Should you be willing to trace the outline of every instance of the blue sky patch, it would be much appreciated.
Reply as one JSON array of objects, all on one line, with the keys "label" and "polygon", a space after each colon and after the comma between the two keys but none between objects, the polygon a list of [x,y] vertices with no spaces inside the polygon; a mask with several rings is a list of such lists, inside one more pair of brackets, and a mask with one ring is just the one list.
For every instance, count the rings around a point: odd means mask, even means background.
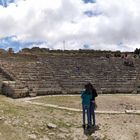
[{"label": "blue sky patch", "polygon": [[89,17],[95,16],[93,15],[95,14],[91,11],[85,11],[84,14],[88,16]]},{"label": "blue sky patch", "polygon": [[16,39],[16,36],[12,35],[14,36],[11,36],[3,38],[0,39],[0,48],[7,50],[9,48],[14,48],[12,49],[16,52],[23,48],[28,48],[34,46],[38,46],[42,44],[47,43],[45,42],[39,41],[41,42],[37,41],[39,42],[35,41],[30,41],[26,42],[20,41]]},{"label": "blue sky patch", "polygon": [[95,3],[97,1],[95,0],[82,0],[86,3]]},{"label": "blue sky patch", "polygon": [[2,7],[7,7],[9,4],[14,2],[16,0],[0,0],[0,5],[4,6]]},{"label": "blue sky patch", "polygon": [[86,11],[83,13],[89,17],[98,16],[102,14],[102,13],[98,11],[94,11],[88,10],[90,11]]},{"label": "blue sky patch", "polygon": [[84,45],[83,46],[84,49],[89,49],[91,47],[87,44],[86,44]]}]

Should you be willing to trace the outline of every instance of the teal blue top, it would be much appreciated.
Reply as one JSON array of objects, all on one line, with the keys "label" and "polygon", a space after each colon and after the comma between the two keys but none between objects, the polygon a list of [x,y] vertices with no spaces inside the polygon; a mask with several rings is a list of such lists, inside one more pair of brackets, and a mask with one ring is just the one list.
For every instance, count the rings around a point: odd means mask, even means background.
[{"label": "teal blue top", "polygon": [[81,91],[82,105],[86,106],[90,106],[90,102],[92,98],[92,96],[90,92],[90,91],[83,90],[85,91]]}]

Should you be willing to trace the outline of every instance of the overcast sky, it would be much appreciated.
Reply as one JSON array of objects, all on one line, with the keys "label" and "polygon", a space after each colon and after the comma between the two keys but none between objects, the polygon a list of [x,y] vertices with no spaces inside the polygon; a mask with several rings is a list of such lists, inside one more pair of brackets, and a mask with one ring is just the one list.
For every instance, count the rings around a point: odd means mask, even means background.
[{"label": "overcast sky", "polygon": [[26,47],[38,46],[42,47],[46,47],[52,49],[64,49],[64,41],[65,43],[65,49],[83,49],[83,48],[100,50],[111,50],[132,51],[136,48],[140,48],[140,28],[139,30],[140,22],[140,0],[77,0],[0,0],[0,47],[7,49],[8,47],[12,47],[16,50]]}]

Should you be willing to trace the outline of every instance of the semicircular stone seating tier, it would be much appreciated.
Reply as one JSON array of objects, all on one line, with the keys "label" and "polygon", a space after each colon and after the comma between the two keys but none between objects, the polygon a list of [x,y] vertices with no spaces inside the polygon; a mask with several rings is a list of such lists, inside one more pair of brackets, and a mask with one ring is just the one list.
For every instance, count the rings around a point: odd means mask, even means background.
[{"label": "semicircular stone seating tier", "polygon": [[[65,56],[61,55],[55,56],[47,56],[43,57],[39,56],[33,59],[28,59],[21,57],[15,58],[17,57],[7,58],[1,59],[0,69],[2,70],[3,75],[9,76],[9,79],[4,80],[2,89],[3,93],[7,95],[15,98],[29,96],[43,95],[52,94],[79,94],[81,90],[87,82],[91,82],[95,87],[99,93],[133,93],[139,84],[140,75],[139,72],[139,60],[134,60],[134,66],[132,67],[124,65],[122,58],[111,57],[109,58],[104,57],[78,56]],[[11,82],[4,82],[9,81]]]}]

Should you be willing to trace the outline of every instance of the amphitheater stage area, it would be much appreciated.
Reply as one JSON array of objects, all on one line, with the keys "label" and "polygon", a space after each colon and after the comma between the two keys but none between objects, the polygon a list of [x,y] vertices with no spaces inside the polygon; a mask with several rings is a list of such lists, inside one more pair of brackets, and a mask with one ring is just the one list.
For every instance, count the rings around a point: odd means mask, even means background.
[{"label": "amphitheater stage area", "polygon": [[[139,111],[140,109],[140,105],[139,98],[140,100],[140,95],[124,94],[109,94],[105,95],[99,95],[96,100],[98,106],[96,112],[96,124],[99,128],[89,133],[84,133],[82,127],[81,104],[81,100],[79,95],[48,95],[29,98],[24,98],[16,99],[8,98],[2,95],[0,97],[0,140],[29,140],[33,139],[40,140],[85,140],[90,140],[95,138],[99,138],[102,140],[140,140],[140,115]],[[48,124],[52,124],[53,127],[51,128],[48,127]],[[129,110],[131,113],[126,112]],[[110,113],[114,111],[116,113]]]},{"label": "amphitheater stage area", "polygon": [[[108,94],[102,94],[104,95],[99,95],[99,97],[97,97],[96,102],[98,106],[97,108],[97,112],[106,111],[111,112],[116,111],[125,112],[127,110],[140,110],[140,95],[126,94],[114,94],[116,95]],[[75,108],[80,110],[81,108],[81,99],[79,95],[51,95],[49,96],[42,96],[35,98],[29,98],[30,101],[35,102],[46,104],[50,104],[57,105],[62,107]]]}]

